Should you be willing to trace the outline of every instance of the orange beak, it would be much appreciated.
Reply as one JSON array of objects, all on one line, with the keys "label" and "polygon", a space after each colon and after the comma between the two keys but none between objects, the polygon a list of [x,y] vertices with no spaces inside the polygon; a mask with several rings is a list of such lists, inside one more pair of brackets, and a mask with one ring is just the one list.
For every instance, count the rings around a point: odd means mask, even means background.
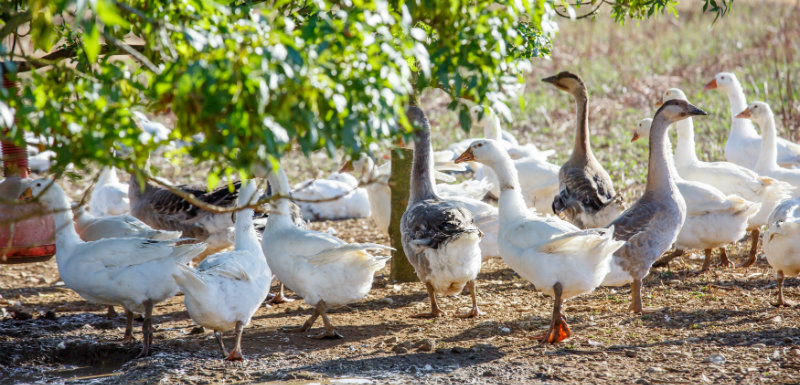
[{"label": "orange beak", "polygon": [[634,132],[632,137],[630,141],[631,142],[637,141],[636,140],[640,137],[638,133],[636,132]]},{"label": "orange beak", "polygon": [[746,109],[735,116],[737,118],[746,119],[751,117],[751,114],[749,108],[746,108]]},{"label": "orange beak", "polygon": [[658,100],[655,104],[656,107],[660,107],[662,106],[664,102],[663,99],[663,95],[662,97],[659,101]]},{"label": "orange beak", "polygon": [[354,167],[352,161],[353,160],[348,160],[341,168],[339,171],[339,173],[350,172],[354,171]]},{"label": "orange beak", "polygon": [[703,89],[706,90],[716,89],[717,87],[716,79],[713,79],[705,85]]},{"label": "orange beak", "polygon": [[455,159],[454,163],[460,163],[474,160],[474,155],[472,151],[472,148],[470,147],[462,153],[459,157]]},{"label": "orange beak", "polygon": [[33,196],[31,188],[26,188],[21,194],[18,198],[21,201],[29,200],[33,199]]}]

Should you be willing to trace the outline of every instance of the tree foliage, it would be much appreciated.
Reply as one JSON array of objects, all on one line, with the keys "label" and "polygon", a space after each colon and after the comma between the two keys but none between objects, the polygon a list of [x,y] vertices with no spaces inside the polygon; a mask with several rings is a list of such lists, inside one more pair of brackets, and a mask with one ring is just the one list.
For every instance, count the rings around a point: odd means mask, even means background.
[{"label": "tree foliage", "polygon": [[[403,114],[404,106],[426,87],[442,88],[453,97],[490,105],[503,112],[507,99],[505,89],[521,82],[531,58],[549,54],[554,12],[582,5],[548,0],[486,1],[394,0],[390,1],[276,0],[271,1],[155,0],[33,0],[5,2],[0,11],[0,33],[3,77],[21,82],[20,92],[1,88],[0,123],[10,128],[4,138],[23,144],[23,130],[48,138],[57,156],[56,172],[72,162],[79,170],[94,165],[112,165],[129,170],[143,168],[149,155],[164,143],[140,140],[141,129],[131,114],[135,109],[151,113],[171,110],[177,122],[169,140],[188,140],[189,145],[167,152],[170,157],[188,155],[196,162],[210,162],[213,166],[208,183],[214,185],[221,175],[250,174],[274,162],[294,145],[307,154],[313,150],[343,148],[349,155],[367,151],[371,143],[408,134],[411,128]],[[609,2],[613,16],[621,20],[648,16],[676,5],[672,0]],[[451,107],[458,110],[462,126],[469,129],[469,114],[465,105],[454,102]],[[29,38],[37,51],[24,52],[21,42]],[[603,2],[583,3],[597,7]]]}]

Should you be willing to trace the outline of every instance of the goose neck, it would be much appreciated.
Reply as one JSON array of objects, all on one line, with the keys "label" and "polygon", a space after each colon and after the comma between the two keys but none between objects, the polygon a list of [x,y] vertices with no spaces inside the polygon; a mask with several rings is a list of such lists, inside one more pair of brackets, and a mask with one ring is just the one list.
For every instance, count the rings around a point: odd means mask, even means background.
[{"label": "goose neck", "polygon": [[735,81],[733,85],[725,89],[727,95],[729,100],[732,124],[731,122],[731,136],[736,137],[747,137],[745,136],[757,137],[758,134],[750,121],[746,119],[735,118],[738,113],[742,112],[747,106],[746,96],[745,95],[741,85],[738,81]]},{"label": "goose neck", "polygon": [[426,129],[422,129],[417,132],[417,137],[415,143],[410,184],[410,189],[409,204],[423,200],[433,198],[437,198],[433,173],[433,159],[431,155],[430,131]]},{"label": "goose neck", "polygon": [[668,192],[677,188],[674,181],[677,174],[674,169],[673,163],[671,160],[671,146],[667,137],[667,131],[671,122],[665,117],[658,115],[652,122],[649,144],[649,150],[648,173],[646,191],[650,193]]},{"label": "goose neck", "polygon": [[677,145],[675,151],[675,162],[679,167],[686,166],[699,161],[697,157],[694,138],[693,121],[691,117],[674,123],[675,128],[677,132]]},{"label": "goose neck", "polygon": [[73,216],[68,199],[62,190],[57,185],[53,184],[50,188],[60,190],[56,197],[48,206],[53,213],[55,229],[56,245],[56,256],[57,264],[61,267],[72,254],[72,250],[78,245],[83,243],[76,230],[73,221]]},{"label": "goose neck", "polygon": [[500,124],[499,119],[494,112],[490,112],[485,114],[483,118],[484,137],[488,139],[492,139],[498,141],[502,141],[502,132]]},{"label": "goose neck", "polygon": [[235,222],[234,245],[236,250],[255,250],[260,248],[255,229],[253,225],[253,221],[254,209],[243,209],[235,213],[236,218]]},{"label": "goose neck", "polygon": [[490,164],[486,164],[495,171],[500,189],[500,193],[498,205],[499,213],[499,221],[501,227],[524,215],[528,210],[521,191],[517,170],[513,162],[507,154],[495,156]]},{"label": "goose neck", "polygon": [[766,117],[762,118],[758,123],[762,131],[761,136],[762,139],[760,151],[756,167],[757,171],[764,171],[778,167],[777,164],[777,146],[776,131],[773,114],[769,113]]},{"label": "goose neck", "polygon": [[576,104],[576,130],[574,147],[572,157],[579,156],[584,154],[591,153],[590,140],[590,135],[588,125],[588,97],[584,91],[573,94]]}]

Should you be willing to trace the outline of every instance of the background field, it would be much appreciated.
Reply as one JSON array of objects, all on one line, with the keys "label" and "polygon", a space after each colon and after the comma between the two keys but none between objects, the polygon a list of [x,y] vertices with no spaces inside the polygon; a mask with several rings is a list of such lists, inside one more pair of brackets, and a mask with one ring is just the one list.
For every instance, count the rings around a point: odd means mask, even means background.
[{"label": "background field", "polygon": [[[57,382],[78,377],[73,383],[122,384],[169,383],[324,382],[333,377],[347,377],[353,383],[487,383],[510,384],[567,383],[747,383],[800,383],[800,315],[797,309],[774,309],[770,304],[776,293],[772,272],[762,258],[750,269],[719,267],[700,277],[688,273],[700,267],[699,254],[674,262],[669,269],[655,270],[645,282],[645,305],[661,308],[655,315],[628,315],[629,288],[605,288],[566,302],[566,315],[575,337],[555,346],[541,346],[527,337],[543,332],[549,320],[552,302],[498,260],[487,261],[479,278],[480,302],[486,315],[473,321],[449,318],[429,321],[408,318],[429,305],[420,283],[392,284],[382,270],[368,299],[333,312],[332,321],[347,338],[335,341],[318,341],[279,332],[277,327],[302,323],[310,309],[299,301],[260,310],[245,333],[244,352],[248,360],[237,365],[220,361],[210,330],[196,334],[179,296],[156,308],[156,338],[153,357],[133,361],[139,345],[120,345],[112,340],[121,337],[124,318],[104,319],[104,308],[88,304],[59,283],[55,261],[36,265],[0,266],[0,354],[0,384],[27,382]],[[694,120],[700,158],[720,160],[730,120],[727,98],[720,92],[702,92],[702,87],[718,71],[733,71],[743,83],[749,101],[766,100],[776,112],[780,135],[798,140],[800,125],[800,2],[736,2],[731,14],[712,25],[712,17],[700,14],[698,3],[684,4],[678,20],[668,16],[619,26],[602,14],[595,20],[561,21],[551,60],[536,60],[524,93],[524,105],[512,107],[514,122],[507,127],[523,142],[533,142],[543,149],[556,149],[552,162],[559,164],[569,156],[574,131],[574,106],[570,97],[538,80],[566,68],[581,75],[590,89],[590,122],[594,151],[630,203],[641,191],[646,172],[646,143],[629,143],[632,127],[642,118],[653,116],[655,103],[666,88],[681,87],[693,102],[711,114]],[[422,103],[431,118],[437,148],[466,137],[440,93],[428,92]],[[346,240],[388,242],[367,219],[312,224],[317,229],[333,231]],[[310,162],[296,154],[284,162],[293,182],[334,171],[339,161],[315,154]],[[202,166],[166,167],[163,175],[177,182],[203,182]],[[468,296],[444,299],[443,308],[450,313],[467,310]],[[800,300],[797,278],[786,281],[788,299]],[[738,262],[745,256],[745,242],[729,247],[729,255]],[[77,199],[85,185],[76,180],[69,192]]]}]

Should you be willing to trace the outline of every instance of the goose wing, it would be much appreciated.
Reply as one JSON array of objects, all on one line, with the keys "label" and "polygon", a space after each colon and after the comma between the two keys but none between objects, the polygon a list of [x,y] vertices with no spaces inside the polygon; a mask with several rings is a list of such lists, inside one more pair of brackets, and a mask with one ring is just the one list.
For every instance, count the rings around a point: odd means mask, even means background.
[{"label": "goose wing", "polygon": [[571,167],[561,169],[559,179],[563,182],[559,195],[566,201],[578,201],[586,212],[593,213],[599,211],[613,200],[616,194],[612,184],[607,174],[591,168],[585,168]]},{"label": "goose wing", "polygon": [[473,220],[473,216],[469,210],[462,206],[448,202],[435,200],[424,200],[410,207],[405,213],[401,224],[404,238],[408,238],[410,244],[436,249],[443,243],[463,233],[470,232],[479,232]]}]

